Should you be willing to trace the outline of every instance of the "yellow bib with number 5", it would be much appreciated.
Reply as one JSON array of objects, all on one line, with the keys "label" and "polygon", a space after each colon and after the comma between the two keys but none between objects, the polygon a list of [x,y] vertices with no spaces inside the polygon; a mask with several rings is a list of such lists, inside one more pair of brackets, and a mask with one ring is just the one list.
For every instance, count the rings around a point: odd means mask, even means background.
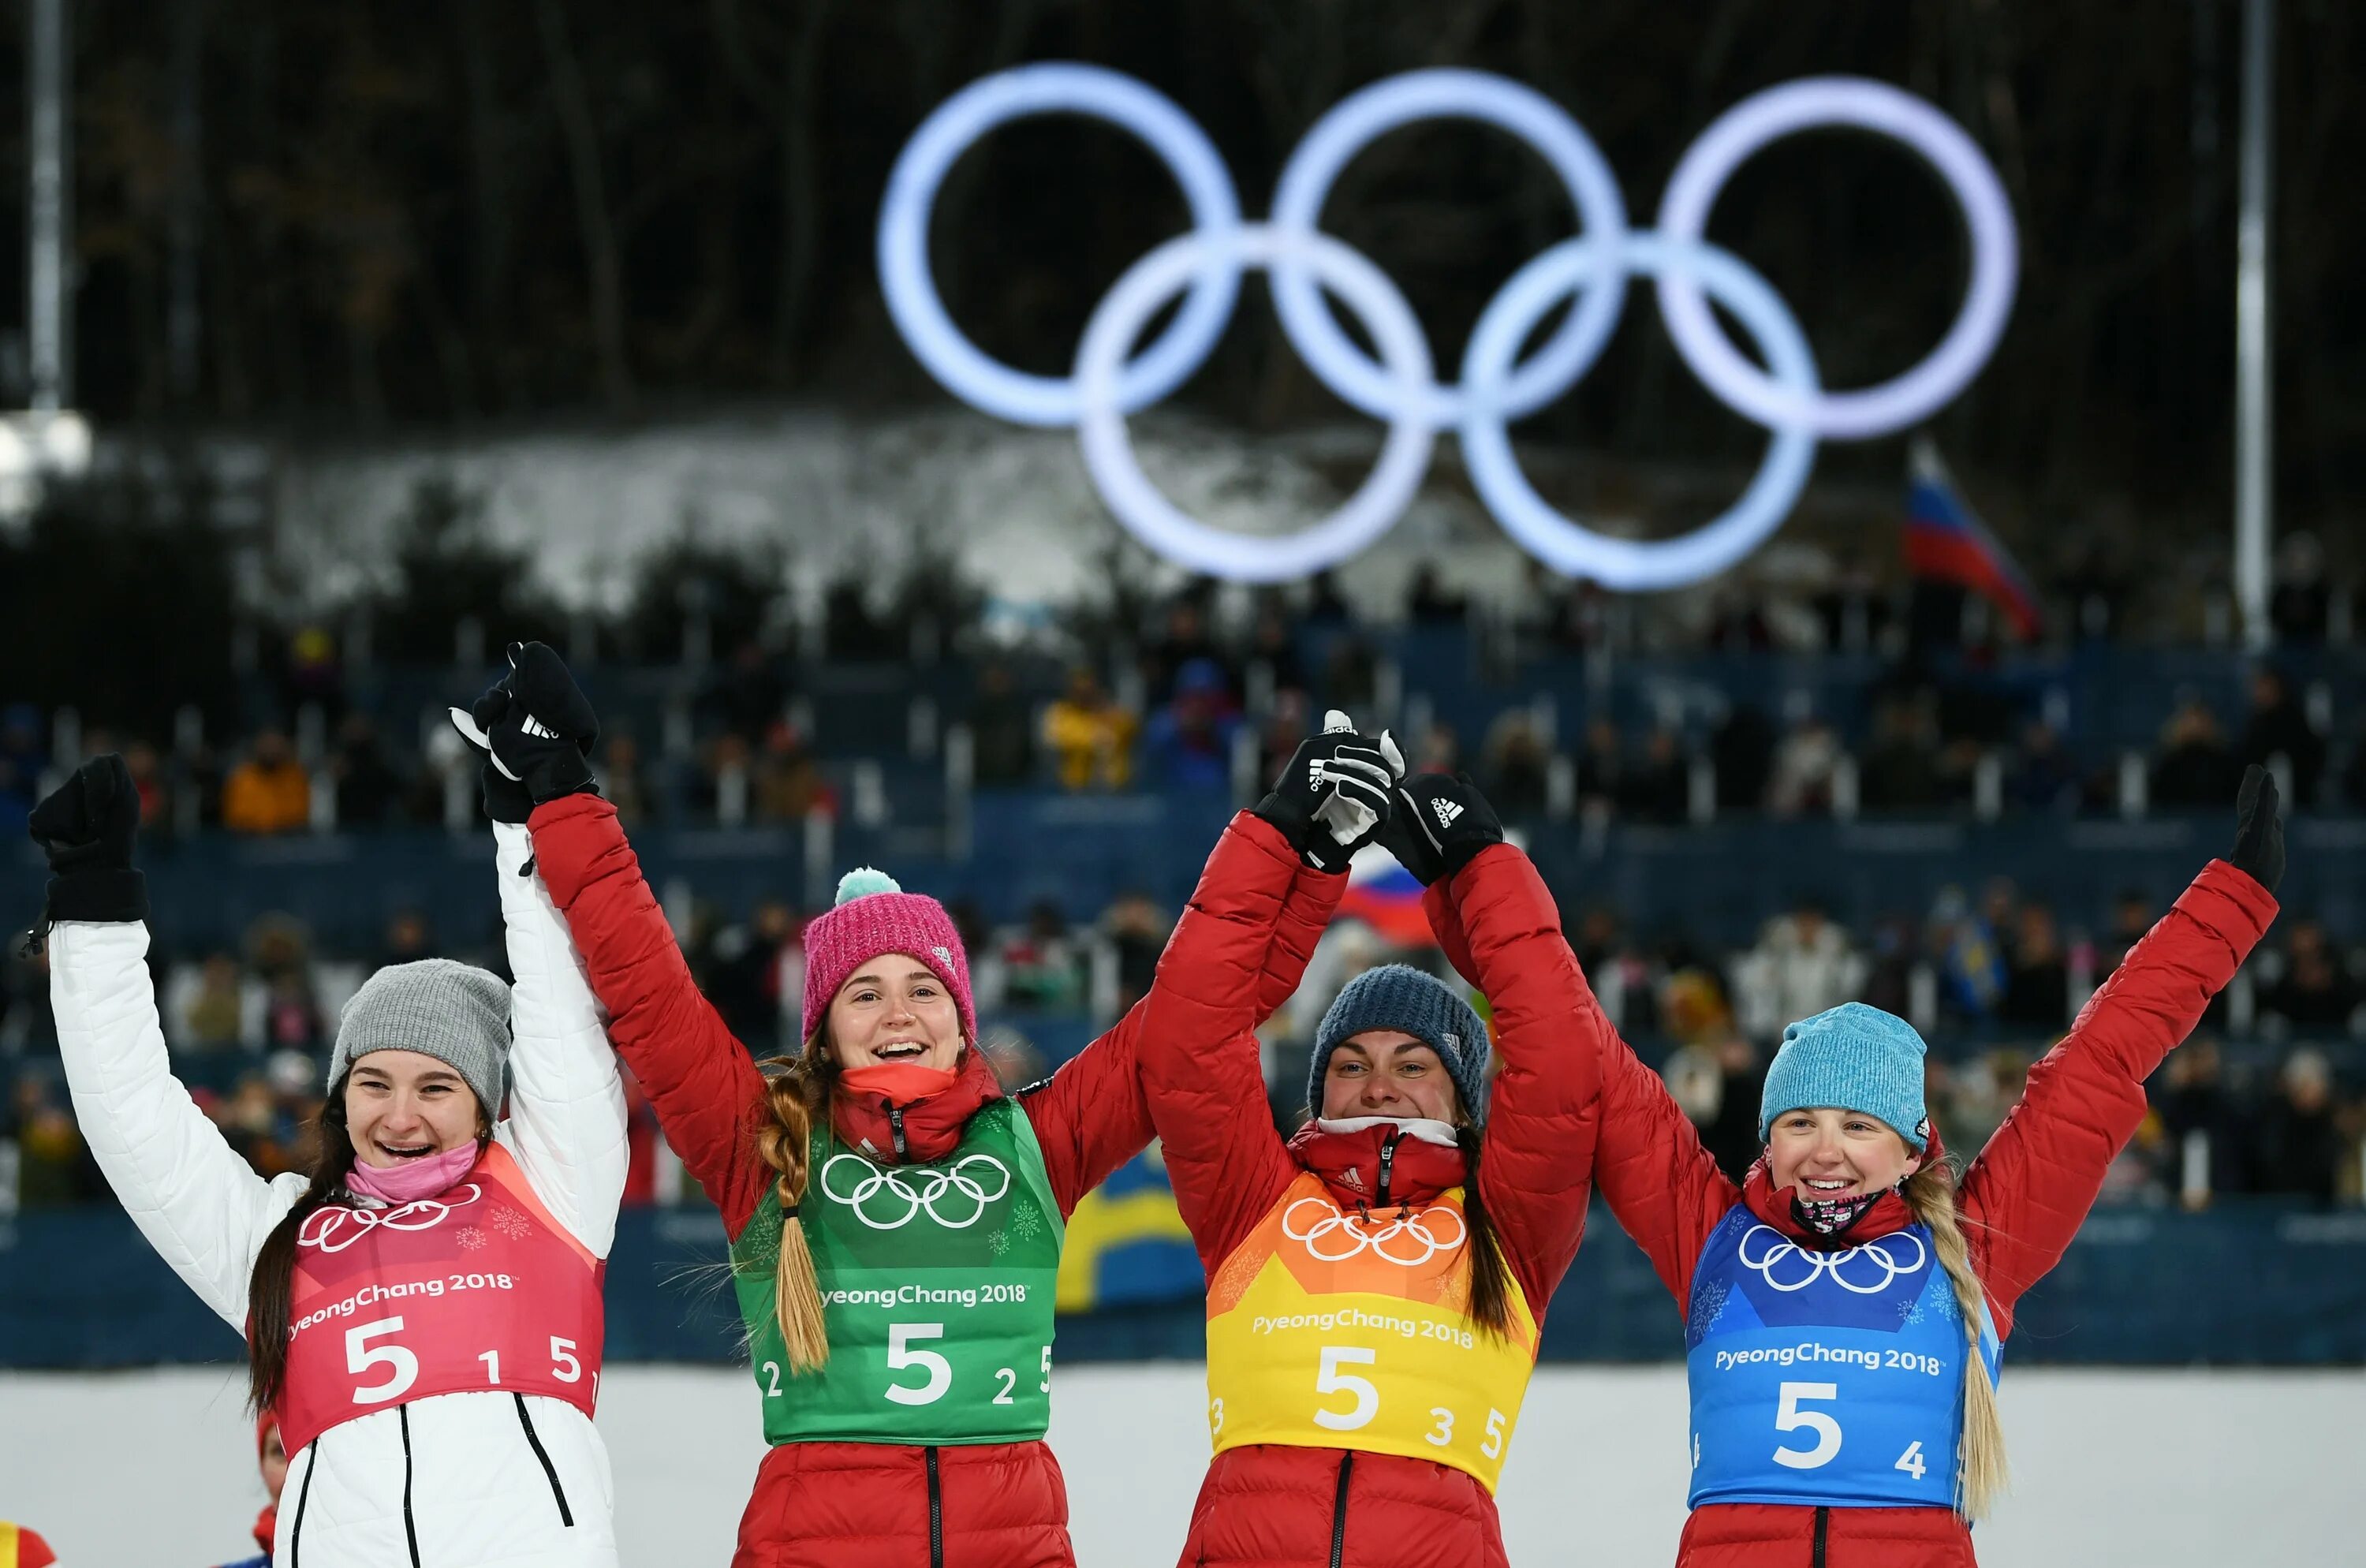
[{"label": "yellow bib with number 5", "polygon": [[1509,1334],[1498,1337],[1481,1329],[1469,1316],[1470,1257],[1459,1189],[1420,1207],[1385,1209],[1369,1214],[1341,1211],[1317,1176],[1302,1173],[1211,1281],[1208,1299],[1210,1417],[1215,1451],[1255,1443],[1353,1450],[1430,1460],[1467,1471],[1493,1493],[1537,1353],[1537,1322],[1516,1282],[1507,1281],[1513,1310]]}]

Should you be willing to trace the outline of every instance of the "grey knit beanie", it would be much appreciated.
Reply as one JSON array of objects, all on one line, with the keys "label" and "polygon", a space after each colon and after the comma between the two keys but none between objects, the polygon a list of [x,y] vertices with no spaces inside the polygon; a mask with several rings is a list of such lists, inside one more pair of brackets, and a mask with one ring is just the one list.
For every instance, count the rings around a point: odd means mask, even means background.
[{"label": "grey knit beanie", "polygon": [[1318,1028],[1308,1087],[1309,1112],[1320,1116],[1324,1078],[1331,1055],[1343,1041],[1369,1030],[1398,1030],[1415,1036],[1438,1053],[1474,1125],[1483,1126],[1487,1111],[1489,1036],[1473,1008],[1436,977],[1405,964],[1386,964],[1370,969],[1350,981],[1328,1009]]},{"label": "grey knit beanie", "polygon": [[447,959],[435,958],[387,966],[374,973],[344,1007],[328,1071],[329,1091],[333,1097],[355,1060],[372,1052],[391,1049],[413,1051],[436,1058],[454,1068],[474,1091],[490,1120],[500,1117],[511,1044],[511,988],[490,972]]}]

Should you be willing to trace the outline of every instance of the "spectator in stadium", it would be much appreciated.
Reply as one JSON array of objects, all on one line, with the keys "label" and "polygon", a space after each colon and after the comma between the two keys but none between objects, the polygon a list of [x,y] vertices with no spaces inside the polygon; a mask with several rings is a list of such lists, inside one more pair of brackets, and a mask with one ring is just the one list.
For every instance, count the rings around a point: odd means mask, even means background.
[{"label": "spectator in stadium", "polygon": [[1102,914],[1099,926],[1115,951],[1117,966],[1117,1010],[1122,1014],[1147,994],[1154,980],[1157,959],[1172,931],[1173,922],[1165,918],[1147,894],[1136,889],[1122,892]]},{"label": "spectator in stadium", "polygon": [[1606,716],[1597,716],[1588,722],[1582,746],[1574,761],[1574,788],[1579,804],[1605,811],[1615,809],[1624,789],[1626,766],[1623,739],[1617,723]]},{"label": "spectator in stadium", "polygon": [[2293,1051],[2280,1068],[2277,1091],[2258,1118],[2249,1170],[2253,1190],[2265,1194],[2301,1197],[2329,1206],[2338,1198],[2344,1168],[2350,1161],[2350,1145],[2333,1100],[2331,1066],[2322,1052],[2305,1047]]},{"label": "spectator in stadium", "polygon": [[[616,1046],[648,1095],[670,1142],[723,1215],[769,1448],[739,1528],[740,1561],[899,1565],[919,1561],[1040,1564],[1069,1562],[1064,1484],[1044,1438],[1060,1224],[1085,1193],[1146,1145],[1151,1129],[1134,1063],[1144,1011],[1138,1008],[1034,1093],[1007,1096],[979,1050],[966,944],[944,907],[866,867],[841,879],[837,903],[804,928],[802,1050],[760,1066],[698,990],[626,840],[584,764],[598,722],[555,651],[536,643],[515,649],[508,687],[519,716],[490,732],[496,761],[530,795],[536,866],[576,936]],[[854,1282],[881,1268],[928,1267],[936,1280],[974,1281],[995,1305],[963,1313],[918,1357]],[[1266,1010],[1294,988],[1338,892],[1315,883],[1286,897],[1291,933],[1264,948]],[[953,1184],[894,1218],[896,1167],[958,1160],[990,1162],[1010,1177],[998,1187]],[[895,1399],[898,1367],[964,1368],[961,1393],[918,1403]],[[992,1400],[997,1364],[1020,1374]],[[886,1208],[862,1210],[884,1188]],[[975,1200],[967,1213],[939,1202]]]},{"label": "spectator in stadium", "polygon": [[[490,806],[497,826],[496,876],[517,984],[445,960],[380,970],[344,1010],[313,1171],[267,1181],[244,1165],[169,1072],[148,976],[145,886],[132,864],[139,804],[120,757],[90,761],[35,810],[31,825],[52,869],[45,924],[67,1074],[93,1154],[141,1232],[211,1310],[249,1337],[250,1394],[284,1432],[299,1506],[276,1526],[274,1559],[366,1565],[544,1562],[555,1568],[614,1568],[608,1461],[590,1416],[601,1352],[600,1278],[625,1173],[623,1102],[600,1020],[561,924],[529,869],[522,800]],[[479,1201],[488,1204],[465,1246],[473,1268],[524,1279],[517,1302],[489,1312],[466,1290],[433,1294],[409,1287],[445,1277],[456,1242],[442,1222]],[[402,1290],[401,1312],[362,1325],[364,1342],[328,1326],[338,1291]],[[376,1226],[351,1216],[407,1204],[438,1218],[414,1227]],[[322,1240],[341,1227],[371,1233],[371,1247],[332,1264]],[[295,1315],[297,1302],[328,1303],[309,1322]]]},{"label": "spectator in stadium", "polygon": [[[2247,1165],[2254,1131],[2248,1108],[2237,1101],[2226,1084],[2220,1043],[2209,1035],[2200,1035],[2172,1055],[2150,1093],[2169,1139],[2178,1147],[2180,1161],[2187,1143],[2199,1134],[2208,1178],[2206,1188],[2186,1194],[2192,1206],[2200,1207],[2213,1191],[2243,1191],[2251,1185]],[[2181,1171],[2177,1185],[2185,1186]]]},{"label": "spectator in stadium", "polygon": [[28,1075],[16,1080],[10,1134],[17,1152],[17,1199],[26,1208],[57,1207],[83,1202],[97,1193],[99,1182],[81,1132],[46,1077]]},{"label": "spectator in stadium", "polygon": [[2049,1031],[2061,1029],[2068,1020],[2068,975],[2054,915],[2048,905],[2034,900],[2022,904],[2016,912],[2005,987],[1995,1010],[2000,1021]]},{"label": "spectator in stadium", "polygon": [[233,832],[255,835],[285,833],[304,828],[310,821],[311,783],[282,731],[269,728],[257,734],[247,755],[224,782],[220,808],[221,826]]},{"label": "spectator in stadium", "polygon": [[2242,767],[2226,747],[2216,715],[2197,698],[2182,702],[2163,728],[2160,750],[2151,773],[2149,800],[2153,807],[2167,809],[2221,808],[2232,798]]},{"label": "spectator in stadium", "polygon": [[[1614,1215],[1643,1249],[1685,1318],[1696,1449],[1679,1568],[1751,1568],[1811,1557],[1838,1568],[1973,1568],[1970,1524],[1989,1511],[2005,1483],[2004,1442],[1992,1381],[2019,1297],[2057,1262],[2146,1112],[2143,1082],[2197,1023],[2203,999],[2226,985],[2272,919],[2284,855],[2274,784],[2256,768],[2244,782],[2230,858],[2209,863],[2032,1075],[2022,1101],[1958,1181],[1926,1103],[1925,1042],[1902,1018],[1853,1002],[1790,1023],[1766,1077],[1757,1127],[1765,1151],[1740,1185],[1719,1173],[1669,1092],[1585,998],[1572,1021],[1599,1053],[1604,1077],[1596,1174]],[[1908,1354],[1940,1375],[1901,1382],[1872,1364],[1886,1353]],[[1791,1351],[1813,1349],[1816,1385],[1790,1382]],[[1821,1400],[1851,1413],[1845,1441]]]},{"label": "spectator in stadium", "polygon": [[226,1568],[271,1568],[273,1547],[276,1530],[276,1513],[290,1463],[275,1417],[267,1412],[257,1417],[255,1431],[259,1468],[267,1498],[254,1525],[253,1535],[260,1553],[222,1566]]},{"label": "spectator in stadium", "polygon": [[2259,997],[2260,1010],[2300,1032],[2349,1032],[2361,999],[2360,987],[2328,941],[2322,924],[2313,919],[2293,922],[2287,933],[2282,973]]},{"label": "spectator in stadium", "polygon": [[1842,754],[1840,738],[1827,720],[1810,716],[1795,723],[1774,750],[1765,802],[1766,808],[1778,818],[1827,813],[1831,809],[1834,776]]},{"label": "spectator in stadium", "polygon": [[1755,812],[1769,807],[1776,745],[1773,728],[1763,714],[1747,703],[1737,703],[1728,710],[1710,738],[1710,759],[1715,775],[1718,810]]},{"label": "spectator in stadium", "polygon": [[1894,698],[1881,704],[1875,716],[1874,736],[1860,763],[1861,802],[1867,810],[1903,811],[1928,809],[1939,804],[1943,794],[1938,766],[1939,735],[1924,703]]},{"label": "spectator in stadium", "polygon": [[[220,1052],[242,1045],[261,1043],[262,991],[259,984],[251,987],[235,957],[224,951],[208,954],[199,964],[176,965],[168,982],[163,1007],[168,1038],[176,1048],[198,1052]],[[251,1032],[248,1023],[252,988],[254,1022]]]},{"label": "spectator in stadium", "polygon": [[2043,720],[2034,720],[2024,726],[2006,777],[2006,797],[2011,803],[2029,810],[2062,814],[2075,813],[2081,803],[2082,784],[2078,769],[2064,749],[2059,732]]},{"label": "spectator in stadium", "polygon": [[[366,713],[353,711],[341,723],[337,748],[328,765],[335,794],[337,821],[340,826],[377,826],[399,817],[408,786],[386,756],[374,722]],[[127,753],[136,781],[139,776],[138,759]],[[143,813],[152,808],[152,803],[143,800]]]},{"label": "spectator in stadium", "polygon": [[2263,664],[2253,670],[2250,683],[2251,708],[2235,754],[2236,762],[2269,766],[2276,758],[2283,758],[2290,768],[2295,803],[2314,805],[2326,761],[2326,742],[2308,720],[2284,675],[2273,667]]},{"label": "spectator in stadium", "polygon": [[801,822],[811,813],[837,814],[837,795],[802,738],[785,719],[775,719],[764,728],[761,753],[755,761],[752,784],[752,805],[757,819],[776,822]]},{"label": "spectator in stadium", "polygon": [[1539,737],[1529,713],[1516,708],[1501,716],[1493,727],[1482,752],[1479,772],[1491,801],[1512,821],[1527,821],[1542,817],[1547,804],[1550,753]]},{"label": "spectator in stadium", "polygon": [[974,780],[986,788],[1021,785],[1031,783],[1034,773],[1034,719],[1029,697],[1019,690],[1008,662],[992,659],[979,672],[968,720],[973,738]]},{"label": "spectator in stadium", "polygon": [[1155,773],[1168,785],[1204,789],[1222,787],[1230,781],[1232,737],[1238,725],[1222,670],[1213,660],[1190,660],[1176,673],[1173,699],[1152,716],[1144,733],[1144,750]]},{"label": "spectator in stadium", "polygon": [[[1209,1280],[1208,1359],[1214,1456],[1195,1505],[1182,1562],[1211,1565],[1385,1562],[1408,1567],[1504,1563],[1493,1488],[1537,1352],[1538,1325],[1581,1239],[1594,1122],[1594,1057],[1567,1048],[1567,1021],[1582,993],[1554,903],[1530,862],[1507,844],[1492,807],[1469,783],[1438,773],[1403,778],[1392,748],[1327,729],[1295,758],[1255,810],[1236,815],[1211,856],[1158,969],[1141,1065],[1177,1201]],[[1423,972],[1396,964],[1366,970],[1341,990],[1318,1028],[1300,1131],[1285,1141],[1265,1111],[1256,1032],[1267,948],[1289,930],[1288,895],[1311,874],[1339,881],[1352,850],[1332,829],[1335,795],[1363,805],[1380,841],[1427,887],[1425,908],[1455,965],[1488,996],[1502,1073],[1488,1084],[1489,1030],[1456,991]],[[1381,1362],[1325,1348],[1317,1334],[1257,1333],[1258,1318],[1315,1318],[1375,1298],[1424,1331]],[[1353,1416],[1295,1390],[1355,1391]]]},{"label": "spectator in stadium", "polygon": [[631,731],[621,725],[607,734],[595,772],[603,795],[614,805],[620,820],[628,826],[637,826],[656,817],[659,803],[643,762],[638,744]]},{"label": "spectator in stadium", "polygon": [[1690,768],[1678,732],[1664,724],[1655,725],[1645,739],[1641,757],[1628,773],[1618,796],[1622,808],[1638,821],[1665,824],[1684,821],[1689,807]]},{"label": "spectator in stadium", "polygon": [[1047,708],[1043,723],[1043,740],[1053,755],[1055,775],[1062,787],[1074,791],[1098,787],[1121,791],[1131,785],[1133,767],[1132,748],[1140,725],[1137,716],[1109,695],[1090,668],[1079,665],[1070,671],[1065,694]]},{"label": "spectator in stadium", "polygon": [[1734,998],[1741,1029],[1750,1038],[1767,1041],[1779,1033],[1786,1021],[1822,1011],[1858,996],[1867,976],[1868,964],[1851,945],[1847,933],[1829,919],[1822,904],[1813,898],[1797,901],[1791,912],[1767,922],[1756,945],[1735,961],[1732,973]]},{"label": "spectator in stadium", "polygon": [[1085,983],[1083,957],[1068,938],[1065,918],[1055,901],[1042,898],[1031,906],[1024,923],[1003,933],[997,942],[1003,972],[1003,998],[1007,1006],[1038,1011],[1074,1011],[1081,1006]]}]

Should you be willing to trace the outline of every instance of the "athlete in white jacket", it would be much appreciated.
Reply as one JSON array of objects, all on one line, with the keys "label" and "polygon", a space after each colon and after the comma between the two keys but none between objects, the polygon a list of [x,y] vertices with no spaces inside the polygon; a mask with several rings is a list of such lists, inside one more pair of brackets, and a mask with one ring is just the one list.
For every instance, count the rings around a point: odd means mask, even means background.
[{"label": "athlete in white jacket", "polygon": [[[475,1094],[485,1140],[456,1151],[458,1183],[428,1199],[400,1190],[384,1201],[339,1189],[297,1231],[279,1415],[292,1450],[272,1560],[282,1568],[614,1568],[610,1462],[591,1419],[601,1350],[599,1287],[626,1173],[625,1113],[614,1059],[562,919],[532,872],[523,823],[496,825],[498,877],[513,972],[507,1119],[500,1119],[502,989],[494,976],[439,960],[380,970],[342,1019],[332,1096],[389,1077],[369,1065],[422,1061],[446,1094]],[[130,864],[139,804],[119,758],[90,761],[35,813],[32,829],[52,860],[47,931],[60,1045],[82,1133],[125,1208],[163,1258],[233,1328],[245,1333],[257,1254],[312,1183],[292,1172],[267,1182],[237,1156],[169,1070],[148,969],[145,890]],[[402,1029],[462,1033],[477,1029],[477,1065],[452,1073],[399,1048]],[[458,997],[473,1020],[434,1019],[420,1004]],[[364,1186],[401,1177],[355,1166]],[[139,1457],[118,1452],[108,1460],[137,1474]],[[177,1463],[167,1444],[149,1462]]]}]

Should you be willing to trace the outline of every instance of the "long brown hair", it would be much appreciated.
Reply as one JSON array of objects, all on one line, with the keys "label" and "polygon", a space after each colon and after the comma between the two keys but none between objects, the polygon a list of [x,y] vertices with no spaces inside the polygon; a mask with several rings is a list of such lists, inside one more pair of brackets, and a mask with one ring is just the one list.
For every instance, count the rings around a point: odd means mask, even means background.
[{"label": "long brown hair", "polygon": [[757,1153],[777,1173],[776,1189],[783,1214],[774,1277],[775,1316],[792,1376],[819,1370],[828,1362],[829,1348],[815,1264],[795,1211],[808,1186],[810,1137],[813,1126],[828,1119],[839,1071],[828,1047],[826,1022],[814,1030],[797,1056],[771,1058],[759,1065],[766,1071],[770,1119],[756,1133]]},{"label": "long brown hair", "polygon": [[1466,1161],[1463,1213],[1468,1233],[1470,1276],[1468,1312],[1486,1334],[1500,1339],[1508,1334],[1511,1325],[1510,1280],[1501,1242],[1482,1201],[1480,1182],[1482,1140],[1477,1128],[1458,1124],[1456,1136]]},{"label": "long brown hair", "polygon": [[316,1151],[306,1191],[271,1231],[258,1252],[250,1280],[247,1328],[251,1402],[258,1413],[276,1404],[284,1385],[290,1335],[292,1280],[299,1231],[310,1215],[340,1195],[357,1157],[350,1134],[341,1087],[326,1100],[315,1122]]},{"label": "long brown hair", "polygon": [[1981,1353],[1982,1326],[1986,1320],[1983,1289],[1971,1266],[1955,1198],[1955,1179],[1953,1168],[1944,1159],[1928,1162],[1906,1181],[1902,1196],[1915,1217],[1932,1232],[1936,1254],[1952,1285],[1965,1329],[1964,1412],[1956,1475],[1955,1511],[1968,1521],[1980,1518],[2010,1483],[2003,1431],[1989,1373]]}]

